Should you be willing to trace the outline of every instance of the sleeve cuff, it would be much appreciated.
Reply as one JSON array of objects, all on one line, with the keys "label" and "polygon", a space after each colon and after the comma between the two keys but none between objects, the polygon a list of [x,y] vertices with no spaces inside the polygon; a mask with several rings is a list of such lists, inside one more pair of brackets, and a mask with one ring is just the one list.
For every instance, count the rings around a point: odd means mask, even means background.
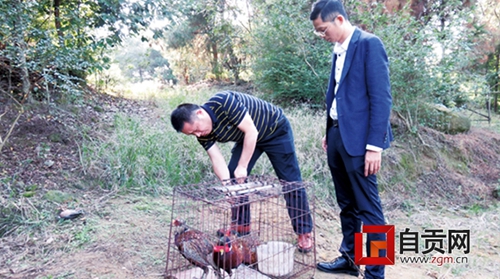
[{"label": "sleeve cuff", "polygon": [[366,146],[366,150],[374,151],[378,152],[382,152],[383,150],[384,149],[373,145],[367,144]]}]

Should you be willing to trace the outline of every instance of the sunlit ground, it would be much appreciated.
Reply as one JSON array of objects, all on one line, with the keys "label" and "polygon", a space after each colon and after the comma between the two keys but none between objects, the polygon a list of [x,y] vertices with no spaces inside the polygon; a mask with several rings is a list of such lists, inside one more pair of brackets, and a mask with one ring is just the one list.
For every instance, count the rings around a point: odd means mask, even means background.
[{"label": "sunlit ground", "polygon": [[146,80],[142,82],[132,82],[123,76],[120,69],[117,64],[112,64],[109,69],[99,76],[91,76],[88,81],[93,84],[101,84],[99,85],[95,85],[100,92],[105,92],[110,95],[118,97],[123,97],[128,99],[147,100],[158,99],[168,97],[169,93],[175,92],[170,85],[161,83],[155,80]]},{"label": "sunlit ground", "polygon": [[[146,100],[156,100],[167,99],[172,96],[178,95],[180,90],[192,93],[191,90],[196,90],[195,87],[189,89],[181,86],[176,86],[172,87],[168,85],[163,85],[155,81],[145,81],[141,83],[119,82],[110,90],[109,94],[122,97],[129,99]],[[477,114],[470,111],[463,111],[462,113],[471,119],[471,126],[489,129],[496,132],[500,133],[500,116],[490,111],[490,121],[484,116],[488,116],[488,111],[484,110],[479,110]]]},{"label": "sunlit ground", "polygon": [[474,127],[478,127],[482,128],[489,129],[498,133],[500,133],[500,115],[493,113],[495,112],[490,112],[490,119],[488,122],[488,117],[483,117],[488,115],[488,112],[485,110],[479,112],[483,115],[483,116],[478,115],[473,113],[466,113],[466,114],[471,120],[471,126]]},{"label": "sunlit ground", "polygon": [[[115,85],[113,89],[109,94],[123,97],[129,99],[133,99],[144,100],[156,98],[160,95],[166,94],[169,91],[164,88],[163,89],[161,84],[155,81],[145,81],[141,83],[133,83],[125,82]],[[163,86],[164,87],[168,86]]]}]

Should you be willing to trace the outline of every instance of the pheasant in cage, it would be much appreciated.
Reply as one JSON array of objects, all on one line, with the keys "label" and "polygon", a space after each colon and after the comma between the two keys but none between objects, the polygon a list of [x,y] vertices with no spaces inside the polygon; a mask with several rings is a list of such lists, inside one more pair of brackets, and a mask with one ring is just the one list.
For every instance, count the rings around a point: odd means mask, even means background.
[{"label": "pheasant in cage", "polygon": [[256,267],[257,259],[257,255],[256,253],[257,247],[260,243],[259,239],[251,235],[244,237],[238,237],[237,232],[229,231],[221,237],[214,249],[213,258],[215,265],[224,270],[231,276],[232,274],[232,269],[236,268],[243,263],[250,266]]},{"label": "pheasant in cage", "polygon": [[192,264],[203,269],[203,276],[199,279],[205,279],[209,272],[209,266],[213,267],[214,272],[218,278],[222,278],[220,270],[213,262],[213,254],[214,245],[207,239],[205,234],[197,230],[189,228],[185,225],[183,221],[175,219],[172,223],[173,226],[177,228],[174,235],[174,244],[178,249],[182,256]]},{"label": "pheasant in cage", "polygon": [[236,243],[231,240],[228,236],[222,236],[216,246],[214,246],[213,257],[214,264],[219,268],[223,269],[225,271],[232,277],[232,269],[237,268],[243,262],[243,258],[242,247]]}]

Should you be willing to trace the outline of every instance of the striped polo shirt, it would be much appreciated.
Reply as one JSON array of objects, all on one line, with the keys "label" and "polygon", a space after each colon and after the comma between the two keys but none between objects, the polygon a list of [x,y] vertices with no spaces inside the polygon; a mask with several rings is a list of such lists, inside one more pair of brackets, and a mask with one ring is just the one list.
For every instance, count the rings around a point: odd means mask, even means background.
[{"label": "striped polo shirt", "polygon": [[212,119],[213,127],[212,132],[208,135],[204,137],[199,137],[198,140],[206,151],[216,142],[243,142],[244,134],[237,126],[241,123],[246,113],[248,112],[254,123],[257,129],[258,133],[257,143],[268,139],[274,132],[283,115],[283,110],[265,101],[250,95],[237,92],[226,91],[215,94],[201,107],[206,110]]}]

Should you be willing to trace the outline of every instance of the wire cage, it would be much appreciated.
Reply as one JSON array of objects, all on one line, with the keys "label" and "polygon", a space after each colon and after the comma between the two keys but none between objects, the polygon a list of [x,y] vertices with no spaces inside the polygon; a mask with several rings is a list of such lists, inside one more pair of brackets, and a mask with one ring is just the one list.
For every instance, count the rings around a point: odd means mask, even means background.
[{"label": "wire cage", "polygon": [[[172,223],[170,227],[165,274],[165,278],[187,279],[198,278],[243,278],[247,279],[274,278],[313,278],[316,267],[316,249],[314,244],[309,253],[302,253],[297,246],[298,237],[291,225],[309,216],[314,224],[314,198],[312,186],[305,182],[285,182],[269,176],[249,176],[243,184],[232,183],[224,186],[218,180],[213,182],[178,186],[174,188],[172,203]],[[243,249],[242,263],[229,266],[226,262],[212,265],[218,261],[214,258],[215,250],[210,253],[200,252],[201,248],[193,249],[195,258],[202,258],[211,263],[206,274],[204,270],[182,255],[175,237],[187,231],[196,232],[195,238],[202,239],[214,249],[224,237],[231,246]],[[309,205],[309,212],[294,206],[297,202],[289,202],[289,207],[284,199],[286,195],[292,196],[297,191],[306,191]],[[250,224],[237,225],[234,219],[240,219],[241,215],[245,215]],[[311,237],[315,244],[315,231],[312,225]],[[175,221],[180,221],[183,225],[182,229],[176,227]],[[221,267],[219,277],[214,271],[217,267]],[[243,231],[239,231],[240,226],[244,227]],[[225,256],[231,257],[226,252]]]}]

